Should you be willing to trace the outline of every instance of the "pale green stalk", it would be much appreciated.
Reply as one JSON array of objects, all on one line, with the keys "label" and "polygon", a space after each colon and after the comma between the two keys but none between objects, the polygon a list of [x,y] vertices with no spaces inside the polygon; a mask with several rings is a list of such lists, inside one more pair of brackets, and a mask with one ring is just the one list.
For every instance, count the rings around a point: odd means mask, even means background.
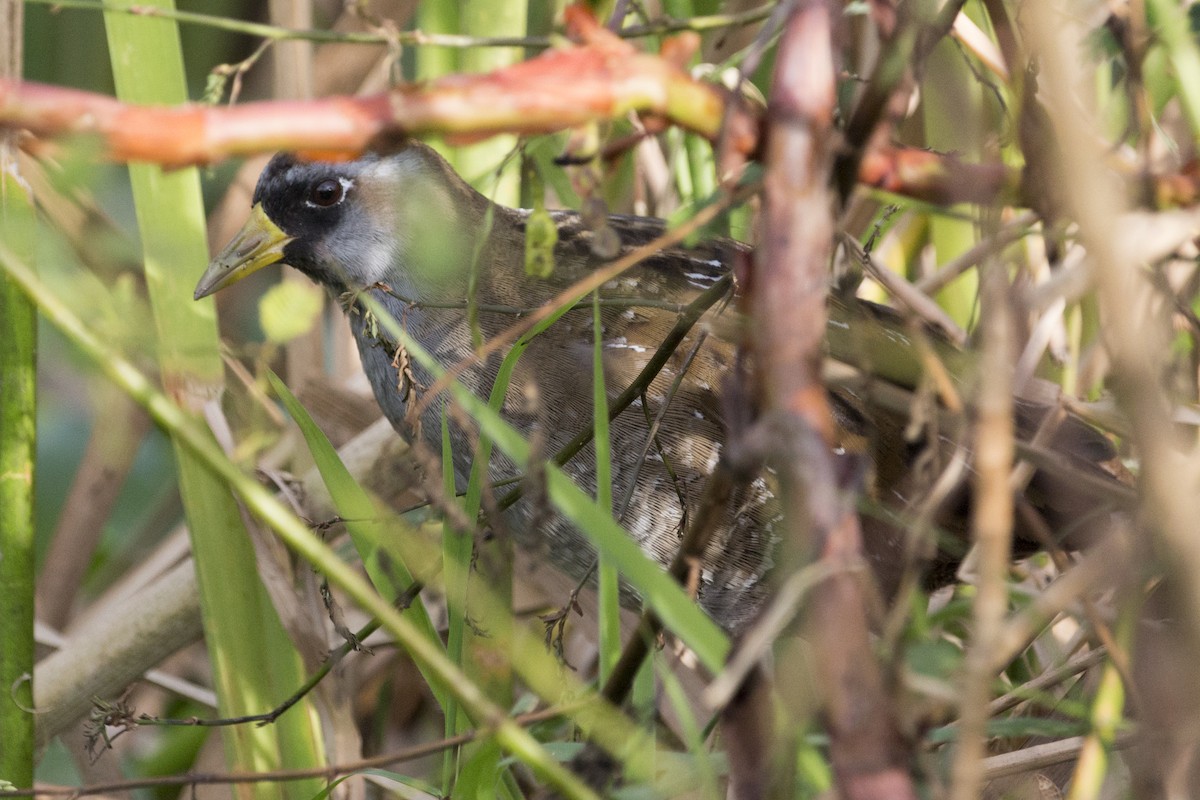
[{"label": "pale green stalk", "polygon": [[[1095,800],[1100,797],[1108,770],[1112,748],[1124,721],[1126,693],[1121,671],[1112,660],[1105,664],[1092,706],[1090,720],[1093,730],[1085,739],[1072,778],[1068,800]],[[1134,628],[1138,623],[1139,605],[1127,596],[1123,605],[1121,616],[1114,631],[1121,652],[1128,655]]]},{"label": "pale green stalk", "polygon": [[[289,645],[256,570],[254,551],[227,483],[205,465],[177,436],[173,436],[182,496],[196,564],[205,632],[221,712],[225,717],[259,713],[285,698],[287,689],[304,681],[303,665],[295,649]],[[193,303],[190,287],[208,260],[198,172],[194,168],[166,172],[152,164],[133,164],[130,173],[142,245],[145,276],[155,322],[162,384],[179,402],[197,412],[223,379],[212,302]],[[117,97],[127,103],[176,105],[188,100],[177,27],[173,21],[113,13],[105,17]],[[324,760],[322,738],[311,704],[306,701],[269,727],[235,726],[223,728],[227,758],[234,769],[255,771],[319,766]],[[246,796],[269,798],[284,796],[278,784],[256,784]],[[323,784],[314,779],[298,790],[314,794]],[[155,0],[153,7],[172,10],[173,0]],[[129,6],[125,0],[112,5]]]},{"label": "pale green stalk", "polygon": [[1160,37],[1169,54],[1175,73],[1178,96],[1192,130],[1193,141],[1200,140],[1200,48],[1197,44],[1192,33],[1186,11],[1182,5],[1171,0],[1148,0],[1147,7],[1156,34]]},{"label": "pale green stalk", "polygon": [[[36,310],[17,284],[0,276],[0,688],[0,780],[23,788],[32,786],[34,759],[34,718],[32,710],[34,575],[34,485],[36,430],[36,363],[37,329]],[[31,262],[35,246],[36,224],[27,187],[3,165],[5,153],[0,153],[0,240]]]},{"label": "pale green stalk", "polygon": [[[34,571],[34,485],[37,419],[37,310],[14,283],[0,276],[0,780],[23,788],[32,786],[34,761],[33,673]],[[17,172],[17,138],[15,133],[0,134],[0,238],[32,263],[36,239],[36,223],[30,191]],[[20,0],[0,0],[0,78],[21,79],[23,58],[23,8]]]},{"label": "pale green stalk", "polygon": [[1110,752],[1121,720],[1125,699],[1125,692],[1120,671],[1110,662],[1104,667],[1092,710],[1093,732],[1085,738],[1075,767],[1068,800],[1095,800],[1101,796],[1101,790],[1108,772]]},{"label": "pale green stalk", "polygon": [[[926,145],[938,151],[957,153],[969,161],[977,157],[982,139],[981,91],[978,83],[952,42],[944,41],[938,44],[929,55],[922,95]],[[929,217],[930,234],[938,264],[945,263],[969,249],[976,243],[977,233],[974,223],[968,219],[956,220],[944,215],[934,214]],[[936,299],[960,327],[968,329],[976,308],[979,281],[977,272],[972,270],[958,278],[937,294]]]},{"label": "pale green stalk", "polygon": [[[520,193],[519,165],[515,160],[505,165],[505,160],[518,141],[514,135],[500,135],[475,144],[458,148],[452,161],[460,173],[498,203],[510,206],[518,205]],[[461,0],[460,33],[472,36],[523,36],[527,31],[527,0]],[[467,73],[489,72],[521,61],[524,55],[522,47],[507,48],[474,48],[463,50],[459,56],[459,71]]]},{"label": "pale green stalk", "polygon": [[[459,13],[458,2],[422,2],[417,9],[417,26],[425,33],[437,35],[448,35],[456,33],[459,29]],[[458,71],[460,54],[455,51],[438,47],[426,47],[416,52],[416,80],[425,81]]]}]

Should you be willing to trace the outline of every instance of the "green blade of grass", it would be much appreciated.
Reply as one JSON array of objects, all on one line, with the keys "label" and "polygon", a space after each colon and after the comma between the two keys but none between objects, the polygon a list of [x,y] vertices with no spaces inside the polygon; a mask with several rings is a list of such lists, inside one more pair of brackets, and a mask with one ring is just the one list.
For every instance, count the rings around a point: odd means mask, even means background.
[{"label": "green blade of grass", "polygon": [[[468,584],[473,546],[471,537],[455,529],[447,518],[442,525],[443,578],[448,616],[447,637],[447,651],[452,662],[465,670],[464,653],[467,628],[466,624]],[[443,491],[447,498],[456,497],[457,489],[453,464],[453,449],[449,416],[444,412],[441,416],[441,428]],[[443,761],[442,792],[447,795],[452,792],[456,784],[461,747],[446,751]],[[453,699],[446,711],[444,722],[445,733],[448,739],[467,729],[470,721]],[[467,519],[476,518],[468,510]],[[487,442],[481,442],[481,448],[488,448]]]},{"label": "green blade of grass", "polygon": [[[465,609],[472,617],[490,626],[507,641],[511,638],[511,580],[498,587],[491,585],[495,575],[487,576],[486,592],[481,590],[477,579],[476,589],[468,605],[467,577],[472,555],[472,542],[448,530],[445,548],[446,564],[454,563],[462,578],[454,592],[450,590],[450,571],[446,572],[448,588],[447,596],[461,596],[459,608]],[[514,369],[531,340],[544,331],[565,313],[565,309],[541,322],[520,338],[506,355],[499,369],[488,400],[489,406],[498,412],[503,405]],[[478,519],[482,508],[483,492],[493,445],[491,438],[484,433],[480,437],[463,505],[467,519]],[[479,660],[482,650],[492,647],[493,643],[472,634],[463,615],[452,613],[448,641],[457,664],[469,655],[476,660],[494,661],[486,656]],[[453,463],[448,429],[443,426],[443,466],[448,497],[453,493]],[[511,676],[504,675],[504,684],[494,680],[490,688],[493,699],[511,704]],[[447,725],[447,736],[461,732],[466,721],[460,719],[453,730]],[[450,789],[451,768],[447,766],[447,789]],[[507,781],[501,785],[508,794],[513,794]]]},{"label": "green blade of grass", "polygon": [[[474,562],[474,582],[487,581],[497,604],[481,604],[475,601],[470,590],[467,570],[458,569],[463,603],[459,610],[474,623],[466,626],[464,616],[452,620],[452,635],[460,642],[464,668],[494,701],[508,707],[513,697],[510,658],[486,658],[483,651],[496,646],[482,637],[492,637],[501,642],[511,642],[512,544],[503,537],[494,537],[473,547],[469,537],[448,531],[447,545],[460,560],[464,551]],[[457,171],[495,201],[510,206],[517,204],[520,190],[519,159],[507,159],[517,142],[515,135],[499,135],[474,144],[456,147],[448,156]],[[459,0],[455,32],[474,36],[525,35],[527,31],[527,2],[523,0]],[[521,48],[468,48],[457,53],[459,72],[485,72],[521,61]],[[475,765],[474,776],[489,775],[499,770],[499,752],[494,746],[468,746],[469,762]],[[479,497],[468,496],[465,501],[469,520],[478,518]],[[494,782],[510,796],[515,783],[508,778]],[[469,786],[455,787],[455,797],[471,791]],[[472,286],[479,264],[472,265]],[[486,441],[480,447],[491,447]]]},{"label": "green blade of grass", "polygon": [[[598,290],[593,295],[593,415],[597,505],[611,515],[613,511],[612,490],[612,472],[608,415],[608,405],[603,356],[603,328],[601,320]],[[597,568],[599,603],[599,682],[603,686],[620,657],[621,649],[619,595],[619,574],[610,557],[601,554]]]},{"label": "green blade of grass", "polygon": [[[294,395],[274,372],[268,370],[267,377],[272,387],[299,428],[338,513],[342,519],[375,589],[383,597],[397,598],[414,584],[413,574],[401,549],[387,546],[388,539],[417,538],[394,514],[379,506],[358,483],[347,469],[330,441]],[[404,612],[429,641],[441,646],[441,640],[420,597],[416,597]],[[429,675],[424,675],[441,707],[446,710],[449,697]],[[398,581],[385,569],[382,557],[385,553],[391,555],[391,568],[397,575]]]}]

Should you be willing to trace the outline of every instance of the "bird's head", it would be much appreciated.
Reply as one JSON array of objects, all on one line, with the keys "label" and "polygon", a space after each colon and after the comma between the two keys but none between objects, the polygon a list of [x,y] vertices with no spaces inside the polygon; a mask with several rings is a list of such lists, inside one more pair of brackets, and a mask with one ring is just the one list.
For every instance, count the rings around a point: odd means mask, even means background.
[{"label": "bird's head", "polygon": [[472,246],[473,217],[482,215],[487,202],[456,176],[438,155],[423,145],[411,144],[393,152],[368,154],[354,160],[339,162],[306,160],[284,152],[275,156],[261,174],[253,198],[252,214],[241,230],[211,262],[195,289],[195,299],[206,297],[264,267],[282,261],[337,293],[362,289],[383,281],[401,290],[414,284],[449,284],[468,267]]}]

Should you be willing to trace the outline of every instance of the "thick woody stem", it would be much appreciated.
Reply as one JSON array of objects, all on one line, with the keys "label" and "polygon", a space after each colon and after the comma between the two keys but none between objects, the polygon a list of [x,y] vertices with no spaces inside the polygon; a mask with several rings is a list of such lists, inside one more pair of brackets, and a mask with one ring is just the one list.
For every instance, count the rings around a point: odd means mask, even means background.
[{"label": "thick woody stem", "polygon": [[[764,157],[764,228],[749,289],[753,357],[758,370],[757,397],[764,414],[758,434],[768,431],[767,457],[780,478],[786,530],[780,571],[785,576],[817,557],[829,576],[814,587],[803,618],[805,637],[810,641],[819,708],[830,738],[830,751],[839,790],[844,799],[915,797],[905,766],[905,751],[880,669],[870,647],[865,588],[860,578],[861,536],[852,498],[860,476],[853,457],[833,456],[834,425],[820,376],[826,316],[826,291],[833,238],[835,197],[829,185],[836,152],[833,122],[835,98],[835,23],[841,13],[836,4],[812,0],[796,4],[781,40],[769,102]],[[812,691],[794,668],[777,672],[780,694],[798,709]],[[793,743],[783,730],[776,765],[794,762]],[[774,786],[787,782],[786,768],[781,768]]]}]

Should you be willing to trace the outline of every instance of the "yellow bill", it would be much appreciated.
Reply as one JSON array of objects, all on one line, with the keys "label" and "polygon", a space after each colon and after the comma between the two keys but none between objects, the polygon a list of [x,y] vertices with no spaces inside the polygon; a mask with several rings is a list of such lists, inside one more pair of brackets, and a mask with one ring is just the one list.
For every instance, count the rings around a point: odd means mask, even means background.
[{"label": "yellow bill", "polygon": [[255,205],[249,218],[240,231],[210,263],[197,285],[194,294],[196,300],[206,297],[240,280],[262,268],[278,262],[283,258],[283,249],[292,239],[270,220],[260,203]]}]

